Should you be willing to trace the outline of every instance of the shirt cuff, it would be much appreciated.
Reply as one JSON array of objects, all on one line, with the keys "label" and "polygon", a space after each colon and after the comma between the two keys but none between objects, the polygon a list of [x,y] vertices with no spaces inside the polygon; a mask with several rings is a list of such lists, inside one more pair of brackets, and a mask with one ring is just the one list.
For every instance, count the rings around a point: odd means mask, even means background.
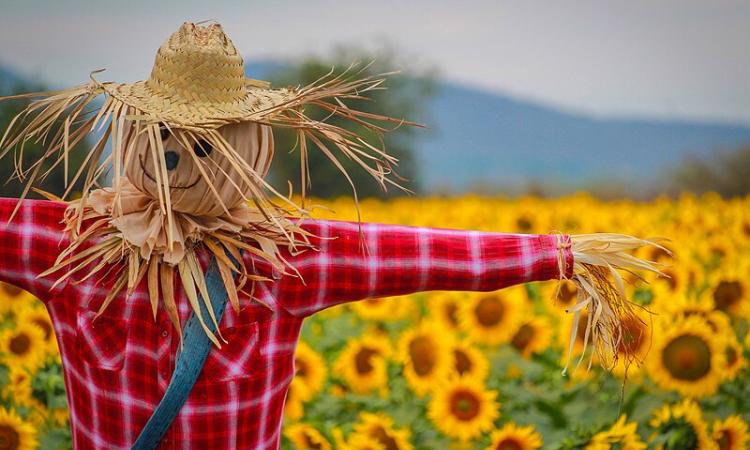
[{"label": "shirt cuff", "polygon": [[[573,274],[573,269],[574,261],[570,237],[569,235],[561,234],[550,234],[548,235],[539,235],[538,238],[539,247],[542,254],[542,260],[541,271],[535,279],[544,280],[559,279],[562,270],[565,278],[571,278]],[[560,260],[564,261],[564,267],[560,269]],[[559,257],[562,252],[562,258]]]}]

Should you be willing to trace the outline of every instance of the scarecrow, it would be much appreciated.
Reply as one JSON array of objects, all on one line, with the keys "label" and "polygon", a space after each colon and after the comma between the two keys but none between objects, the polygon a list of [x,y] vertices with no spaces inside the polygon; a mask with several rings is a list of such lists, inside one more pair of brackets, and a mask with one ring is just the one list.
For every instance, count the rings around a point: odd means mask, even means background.
[{"label": "scarecrow", "polygon": [[[241,56],[219,25],[183,24],[159,49],[149,79],[131,84],[98,81],[93,73],[89,83],[73,89],[8,97],[33,99],[11,123],[0,139],[0,157],[13,156],[16,177],[27,184],[20,199],[0,199],[0,279],[26,289],[44,301],[52,318],[62,356],[74,445],[77,449],[174,448],[278,448],[285,395],[294,374],[294,352],[304,318],[342,302],[432,290],[490,291],[533,280],[568,279],[579,285],[576,318],[587,309],[586,338],[603,362],[611,362],[622,337],[621,322],[637,316],[626,298],[618,269],[658,271],[652,264],[629,255],[629,251],[652,242],[615,234],[579,235],[523,235],[312,219],[304,204],[308,151],[321,151],[348,177],[338,158],[353,159],[384,188],[392,182],[394,158],[350,129],[377,135],[410,122],[356,110],[346,105],[381,87],[383,77],[366,77],[355,69],[327,76],[309,86],[273,89],[265,82],[246,78]],[[302,176],[301,202],[277,191],[264,180],[274,155],[272,128],[289,128],[297,134]],[[37,182],[60,165],[71,183],[63,198],[24,199]],[[75,174],[68,169],[70,152],[94,131],[101,133]],[[307,115],[314,108],[351,121],[356,127],[345,129]],[[29,162],[22,151],[26,142],[43,142],[42,157]],[[65,201],[78,181],[83,187],[80,198]],[[112,186],[101,187],[96,183],[109,172]]]}]

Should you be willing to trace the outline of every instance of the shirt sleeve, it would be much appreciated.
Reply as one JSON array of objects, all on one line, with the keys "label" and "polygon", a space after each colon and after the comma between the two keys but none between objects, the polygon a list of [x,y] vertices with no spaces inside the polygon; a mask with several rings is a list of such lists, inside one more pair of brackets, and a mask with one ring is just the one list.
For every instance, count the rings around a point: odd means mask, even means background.
[{"label": "shirt sleeve", "polygon": [[63,203],[41,200],[23,200],[13,220],[9,220],[18,200],[14,198],[0,198],[0,280],[26,290],[46,302],[57,293],[62,292],[64,283],[50,291],[55,279],[54,275],[43,278],[36,277],[54,265],[55,259],[68,244],[64,231],[62,221],[65,208]]},{"label": "shirt sleeve", "polygon": [[558,240],[567,236],[514,234],[365,223],[361,224],[362,240],[358,223],[341,221],[311,220],[302,226],[318,237],[312,241],[319,247],[318,251],[307,250],[288,261],[300,272],[301,277],[285,276],[274,282],[275,298],[293,315],[306,316],[342,302],[436,290],[473,291],[490,291],[521,283],[560,278],[559,259],[562,255],[569,277],[573,266],[572,254],[569,248],[558,249]]}]

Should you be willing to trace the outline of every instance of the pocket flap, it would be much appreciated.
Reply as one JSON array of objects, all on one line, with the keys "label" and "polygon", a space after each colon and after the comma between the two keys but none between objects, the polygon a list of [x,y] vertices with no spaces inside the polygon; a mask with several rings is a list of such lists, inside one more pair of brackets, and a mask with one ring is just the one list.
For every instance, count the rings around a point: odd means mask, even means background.
[{"label": "pocket flap", "polygon": [[257,371],[260,361],[258,348],[259,330],[258,321],[227,328],[222,330],[222,336],[228,341],[219,348],[212,346],[202,372],[202,378],[215,381],[225,381],[252,376]]}]

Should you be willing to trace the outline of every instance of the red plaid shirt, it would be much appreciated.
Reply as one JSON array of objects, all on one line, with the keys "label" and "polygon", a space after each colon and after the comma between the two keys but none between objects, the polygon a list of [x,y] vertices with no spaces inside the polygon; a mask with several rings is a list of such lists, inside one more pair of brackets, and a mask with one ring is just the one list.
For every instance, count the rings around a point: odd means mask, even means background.
[{"label": "red plaid shirt", "polygon": [[[347,301],[433,290],[469,290],[488,291],[527,281],[553,279],[559,276],[556,236],[507,234],[412,227],[369,223],[363,225],[369,255],[361,252],[357,224],[343,221],[310,220],[304,226],[321,237],[338,237],[317,242],[321,251],[307,251],[294,257],[284,254],[300,272],[306,284],[291,276],[257,286],[257,294],[273,311],[242,297],[239,315],[228,305],[221,326],[228,344],[210,351],[205,367],[187,401],[161,443],[159,449],[277,449],[279,444],[285,394],[294,374],[294,353],[303,319],[320,310]],[[52,278],[36,279],[36,275],[49,268],[68,242],[60,224],[65,205],[47,201],[24,201],[17,217],[11,223],[6,222],[17,200],[0,198],[0,279],[28,290],[45,302],[54,325],[62,356],[74,445],[78,449],[129,449],[163,395],[171,377],[179,341],[163,309],[153,321],[145,280],[132,297],[115,299],[100,319],[92,320],[107,291],[106,285],[67,281],[50,292]],[[177,302],[183,322],[190,312],[188,300],[178,289]],[[567,267],[572,268],[572,254],[566,249]]]}]

